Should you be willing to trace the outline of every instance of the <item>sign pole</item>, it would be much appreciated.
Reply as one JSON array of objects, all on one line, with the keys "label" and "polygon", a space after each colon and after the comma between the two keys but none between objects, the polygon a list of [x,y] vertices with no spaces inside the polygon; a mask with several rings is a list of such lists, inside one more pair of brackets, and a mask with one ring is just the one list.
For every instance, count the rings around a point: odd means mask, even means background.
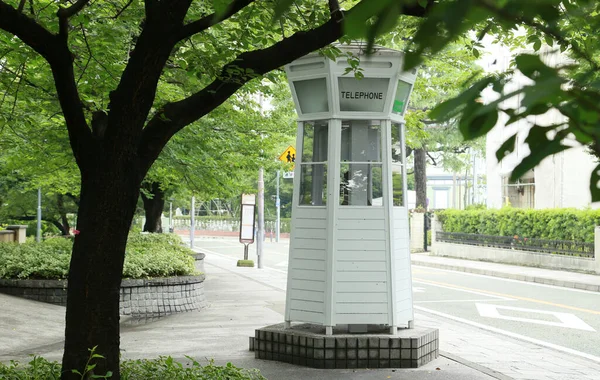
[{"label": "sign pole", "polygon": [[280,170],[277,170],[276,193],[276,218],[277,216],[276,225],[276,242],[278,243],[280,240]]},{"label": "sign pole", "polygon": [[258,208],[258,216],[257,247],[257,265],[258,269],[262,269],[262,263],[264,231],[264,170],[262,167],[259,169],[258,186],[258,200],[257,204]]},{"label": "sign pole", "polygon": [[190,225],[190,246],[193,250],[194,246],[195,224],[195,198],[193,195],[191,201],[190,220],[191,224]]},{"label": "sign pole", "polygon": [[40,243],[41,239],[41,221],[42,217],[41,196],[41,188],[38,188],[37,207],[37,223],[36,238],[36,242]]}]

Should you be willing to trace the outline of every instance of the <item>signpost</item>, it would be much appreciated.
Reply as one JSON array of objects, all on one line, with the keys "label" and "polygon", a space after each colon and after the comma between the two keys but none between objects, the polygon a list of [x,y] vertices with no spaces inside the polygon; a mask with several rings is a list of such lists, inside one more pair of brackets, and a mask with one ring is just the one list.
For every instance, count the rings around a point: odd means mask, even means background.
[{"label": "signpost", "polygon": [[244,260],[248,260],[248,245],[254,243],[255,223],[256,194],[242,194],[241,207],[240,232],[239,240],[244,246]]}]

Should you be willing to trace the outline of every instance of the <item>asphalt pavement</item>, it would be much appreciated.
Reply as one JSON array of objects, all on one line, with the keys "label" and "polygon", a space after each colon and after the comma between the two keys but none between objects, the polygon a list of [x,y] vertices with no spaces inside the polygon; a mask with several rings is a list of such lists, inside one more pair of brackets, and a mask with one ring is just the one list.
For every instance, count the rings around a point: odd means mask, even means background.
[{"label": "asphalt pavement", "polygon": [[[197,249],[206,254],[204,266],[206,275],[205,289],[209,307],[196,312],[178,314],[152,321],[135,321],[128,318],[122,318],[121,344],[124,358],[154,358],[165,354],[184,361],[186,355],[202,360],[214,359],[218,363],[231,362],[239,367],[258,368],[268,379],[441,379],[456,380],[485,379],[509,379],[590,380],[599,378],[600,363],[515,336],[510,336],[438,314],[433,304],[416,303],[415,324],[440,329],[440,358],[418,369],[395,369],[321,370],[256,359],[253,352],[248,351],[248,339],[257,328],[282,322],[285,299],[286,273],[285,256],[275,256],[275,245],[284,243],[268,243],[265,249],[273,251],[270,259],[265,258],[264,269],[235,267],[238,257],[225,251],[228,247],[237,250],[224,240],[197,239]],[[0,294],[0,361],[6,362],[12,359],[27,360],[29,354],[41,355],[50,359],[59,360],[62,354],[64,326],[64,308]],[[434,265],[467,268],[473,263],[462,260],[458,264],[451,259],[413,255],[414,262],[429,260],[430,268]],[[443,282],[437,277],[428,277],[426,266],[413,266],[416,288],[426,288],[432,286],[431,282]],[[487,266],[469,269],[510,273],[488,263],[480,263]],[[534,279],[548,273],[527,267],[528,274]],[[595,286],[599,278],[579,277],[579,281],[591,281],[584,286]],[[465,297],[464,292],[447,288],[450,297]],[[551,271],[554,279],[572,275],[567,272]],[[580,304],[581,309],[590,308],[594,305]],[[419,296],[421,301],[436,301]],[[505,305],[498,297],[494,303]],[[596,327],[595,321],[586,323]],[[467,288],[473,285],[466,283],[462,285]]]}]

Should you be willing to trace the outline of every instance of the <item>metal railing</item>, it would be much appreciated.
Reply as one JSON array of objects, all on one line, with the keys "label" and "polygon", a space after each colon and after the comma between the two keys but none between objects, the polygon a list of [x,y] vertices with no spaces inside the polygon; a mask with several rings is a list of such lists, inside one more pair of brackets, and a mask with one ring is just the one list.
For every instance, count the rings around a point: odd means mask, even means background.
[{"label": "metal railing", "polygon": [[507,249],[515,249],[527,251],[547,253],[571,256],[594,258],[594,243],[572,241],[536,239],[516,236],[512,237],[487,235],[460,233],[440,232],[436,231],[436,241],[460,244],[493,247]]}]

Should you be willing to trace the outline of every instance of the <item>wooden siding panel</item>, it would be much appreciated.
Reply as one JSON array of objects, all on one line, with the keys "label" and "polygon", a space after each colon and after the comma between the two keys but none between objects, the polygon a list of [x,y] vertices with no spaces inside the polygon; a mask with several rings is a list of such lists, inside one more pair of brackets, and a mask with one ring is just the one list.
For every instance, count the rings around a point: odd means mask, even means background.
[{"label": "wooden siding panel", "polygon": [[387,273],[384,271],[364,271],[360,272],[337,272],[336,277],[337,282],[359,282],[357,283],[366,282],[387,282]]},{"label": "wooden siding panel", "polygon": [[298,310],[291,309],[290,312],[290,319],[294,321],[303,322],[309,322],[321,324],[324,322],[324,317],[323,313],[315,312],[309,312]]},{"label": "wooden siding panel", "polygon": [[327,233],[326,229],[300,228],[296,228],[294,238],[294,240],[301,239],[314,239],[321,240],[325,241],[327,237]]},{"label": "wooden siding panel", "polygon": [[348,219],[353,220],[384,220],[385,216],[383,207],[340,207],[337,212],[338,218],[340,220]]},{"label": "wooden siding panel", "polygon": [[354,241],[359,240],[385,240],[385,231],[382,229],[378,230],[372,229],[357,230],[347,229],[338,229],[336,237],[337,237],[338,241],[343,240],[350,240]]},{"label": "wooden siding panel", "polygon": [[294,310],[323,313],[324,310],[324,306],[323,302],[317,302],[301,300],[291,299],[290,302],[290,309]]},{"label": "wooden siding panel", "polygon": [[298,248],[293,250],[293,258],[298,259],[323,260],[325,260],[326,257],[325,250],[317,249],[304,249]]},{"label": "wooden siding panel", "polygon": [[382,292],[378,293],[370,292],[361,293],[357,292],[351,293],[344,293],[336,292],[336,299],[338,303],[386,303],[388,298],[386,292]]},{"label": "wooden siding panel", "polygon": [[324,260],[319,260],[303,259],[293,258],[292,261],[292,266],[294,270],[313,270],[324,271],[326,264]]},{"label": "wooden siding panel", "polygon": [[313,249],[326,250],[326,246],[327,242],[326,240],[313,239],[305,238],[294,238],[291,243],[292,250],[299,249]]},{"label": "wooden siding panel", "polygon": [[325,282],[321,281],[315,281],[296,279],[292,279],[291,285],[291,289],[294,290],[320,291],[324,291],[325,289]]},{"label": "wooden siding panel", "polygon": [[294,300],[302,300],[306,301],[319,302],[323,303],[324,301],[324,292],[322,291],[313,291],[301,290],[293,289],[291,295],[291,299]]},{"label": "wooden siding panel", "polygon": [[371,303],[367,304],[363,303],[339,303],[339,302],[335,304],[335,312],[339,314],[383,314],[387,313],[388,309],[387,303]]},{"label": "wooden siding panel", "polygon": [[325,271],[308,270],[298,269],[292,269],[291,274],[292,279],[301,280],[309,280],[325,282]]},{"label": "wooden siding panel", "polygon": [[336,260],[336,268],[338,272],[352,272],[375,271],[385,271],[387,266],[385,261],[356,261]]},{"label": "wooden siding panel", "polygon": [[385,241],[378,241],[356,240],[338,240],[336,245],[338,251],[386,251],[386,246]]},{"label": "wooden siding panel", "polygon": [[387,292],[388,285],[385,281],[363,282],[358,283],[353,281],[347,282],[338,281],[335,288],[337,293],[365,293],[372,292],[374,293]]},{"label": "wooden siding panel", "polygon": [[389,322],[388,313],[382,314],[340,314],[336,314],[335,323],[340,324],[388,324]]},{"label": "wooden siding panel", "polygon": [[378,251],[370,250],[368,251],[338,251],[336,254],[336,259],[342,261],[385,261],[385,251],[382,250]]},{"label": "wooden siding panel", "polygon": [[338,231],[347,230],[383,230],[385,226],[383,219],[372,220],[356,219],[354,220],[344,220],[338,227]]}]

